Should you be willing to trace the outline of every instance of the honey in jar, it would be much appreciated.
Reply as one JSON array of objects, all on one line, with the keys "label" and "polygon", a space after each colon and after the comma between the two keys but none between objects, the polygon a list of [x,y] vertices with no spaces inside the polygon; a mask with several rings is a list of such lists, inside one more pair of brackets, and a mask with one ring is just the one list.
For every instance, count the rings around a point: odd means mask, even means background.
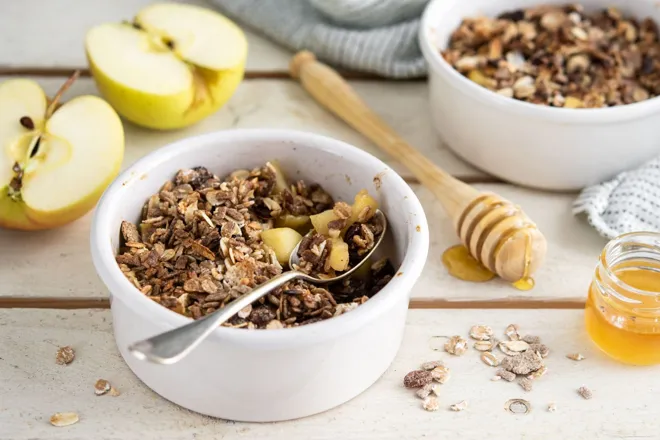
[{"label": "honey in jar", "polygon": [[636,232],[622,235],[610,241],[603,250],[591,284],[585,310],[585,323],[588,334],[600,349],[613,358],[621,362],[637,365],[645,365],[660,364],[660,234],[648,232]]}]

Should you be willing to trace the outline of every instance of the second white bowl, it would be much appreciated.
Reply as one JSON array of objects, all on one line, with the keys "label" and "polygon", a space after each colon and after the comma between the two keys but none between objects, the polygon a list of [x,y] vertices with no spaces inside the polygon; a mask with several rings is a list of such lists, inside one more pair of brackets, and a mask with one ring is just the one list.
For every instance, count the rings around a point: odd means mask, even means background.
[{"label": "second white bowl", "polygon": [[[598,109],[571,109],[547,107],[503,97],[476,84],[463,76],[444,60],[439,52],[447,47],[450,35],[459,25],[462,19],[480,15],[495,16],[505,11],[543,4],[565,4],[559,0],[432,0],[425,10],[420,29],[420,46],[429,66],[430,105],[433,122],[439,134],[452,150],[477,167],[504,180],[527,186],[552,190],[577,190],[610,178],[620,172],[633,168],[660,153],[660,98],[654,98],[643,102],[615,107]],[[639,18],[650,17],[660,23],[660,9],[650,0],[611,0],[606,5],[600,0],[585,0],[580,2],[587,10],[609,6],[617,7],[623,12]]]}]

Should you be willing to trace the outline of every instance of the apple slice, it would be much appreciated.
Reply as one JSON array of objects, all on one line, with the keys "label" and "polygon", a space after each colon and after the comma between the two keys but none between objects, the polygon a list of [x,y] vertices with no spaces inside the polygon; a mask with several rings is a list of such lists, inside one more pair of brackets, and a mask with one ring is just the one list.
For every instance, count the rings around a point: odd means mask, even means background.
[{"label": "apple slice", "polygon": [[0,226],[28,230],[53,228],[70,222],[80,217],[92,209],[106,187],[118,174],[123,157],[124,145],[123,127],[117,113],[102,99],[92,96],[80,96],[64,104],[55,111],[61,94],[75,78],[75,75],[64,86],[49,105],[45,93],[36,82],[22,79],[8,81],[0,85]]},{"label": "apple slice", "polygon": [[99,89],[108,102],[125,118],[139,125],[157,129],[171,129],[184,127],[199,121],[219,109],[232,95],[242,79],[247,52],[247,41],[241,29],[223,15],[209,9],[191,5],[171,3],[156,3],[138,12],[133,23],[108,23],[94,27],[87,33],[85,47],[92,74]]}]

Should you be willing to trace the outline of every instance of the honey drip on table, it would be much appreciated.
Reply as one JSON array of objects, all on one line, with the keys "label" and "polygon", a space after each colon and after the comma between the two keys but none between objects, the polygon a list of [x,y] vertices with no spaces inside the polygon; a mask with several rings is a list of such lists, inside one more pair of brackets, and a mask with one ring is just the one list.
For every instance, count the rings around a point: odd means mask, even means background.
[{"label": "honey drip on table", "polygon": [[[442,260],[443,264],[451,275],[464,281],[477,282],[487,281],[495,277],[494,273],[471,255],[469,250],[464,245],[457,245],[449,248],[443,253]],[[529,271],[531,263],[532,247],[532,235],[529,231],[537,227],[530,223],[516,225],[503,232],[490,256],[489,267],[494,268],[497,257],[503,248],[520,230],[526,232],[525,257],[523,275],[521,279],[511,284],[516,288],[524,291],[531,290],[535,284],[534,279],[529,276]],[[484,195],[474,200],[464,211],[458,222],[457,228],[459,235],[468,214],[479,204],[487,205],[471,222],[468,228],[465,241],[469,243],[476,228],[482,220],[496,209],[507,204],[497,197],[489,195]],[[504,213],[495,218],[483,230],[476,245],[476,254],[480,256],[486,239],[499,224],[512,216],[516,215],[520,212],[516,209]]]}]

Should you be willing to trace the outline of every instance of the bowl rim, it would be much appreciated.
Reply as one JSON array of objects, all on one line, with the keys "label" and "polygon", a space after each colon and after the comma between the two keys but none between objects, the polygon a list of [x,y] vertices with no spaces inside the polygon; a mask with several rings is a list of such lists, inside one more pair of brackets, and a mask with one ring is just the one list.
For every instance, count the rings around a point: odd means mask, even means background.
[{"label": "bowl rim", "polygon": [[233,129],[212,132],[182,139],[159,148],[142,157],[119,174],[103,193],[94,212],[90,236],[90,246],[95,269],[111,295],[111,303],[117,299],[131,307],[143,318],[160,324],[168,329],[188,323],[189,319],[147,298],[124,276],[117,265],[110,237],[118,232],[111,225],[112,220],[108,212],[121,203],[121,197],[117,196],[130,187],[130,183],[169,160],[195,149],[205,149],[209,144],[228,143],[233,139],[252,140],[256,145],[261,140],[278,140],[296,143],[298,148],[318,149],[368,162],[387,173],[400,189],[407,208],[415,220],[407,224],[409,235],[405,255],[394,277],[382,290],[356,309],[336,317],[299,327],[262,331],[219,327],[206,340],[229,342],[261,349],[278,349],[321,342],[357,330],[391,308],[405,294],[406,302],[410,295],[410,287],[418,280],[427,259],[429,244],[429,228],[422,205],[410,186],[390,167],[379,159],[356,147],[332,138],[303,131],[282,129]]},{"label": "bowl rim", "polygon": [[654,97],[645,101],[613,107],[578,109],[544,106],[506,97],[498,94],[473,82],[461,74],[448,63],[440,54],[440,50],[432,41],[436,29],[451,13],[454,6],[464,0],[431,0],[426,6],[422,15],[420,27],[418,33],[418,42],[429,69],[441,75],[455,87],[481,102],[490,106],[496,106],[517,114],[568,125],[613,123],[626,121],[632,119],[640,119],[660,111],[660,96]]}]

